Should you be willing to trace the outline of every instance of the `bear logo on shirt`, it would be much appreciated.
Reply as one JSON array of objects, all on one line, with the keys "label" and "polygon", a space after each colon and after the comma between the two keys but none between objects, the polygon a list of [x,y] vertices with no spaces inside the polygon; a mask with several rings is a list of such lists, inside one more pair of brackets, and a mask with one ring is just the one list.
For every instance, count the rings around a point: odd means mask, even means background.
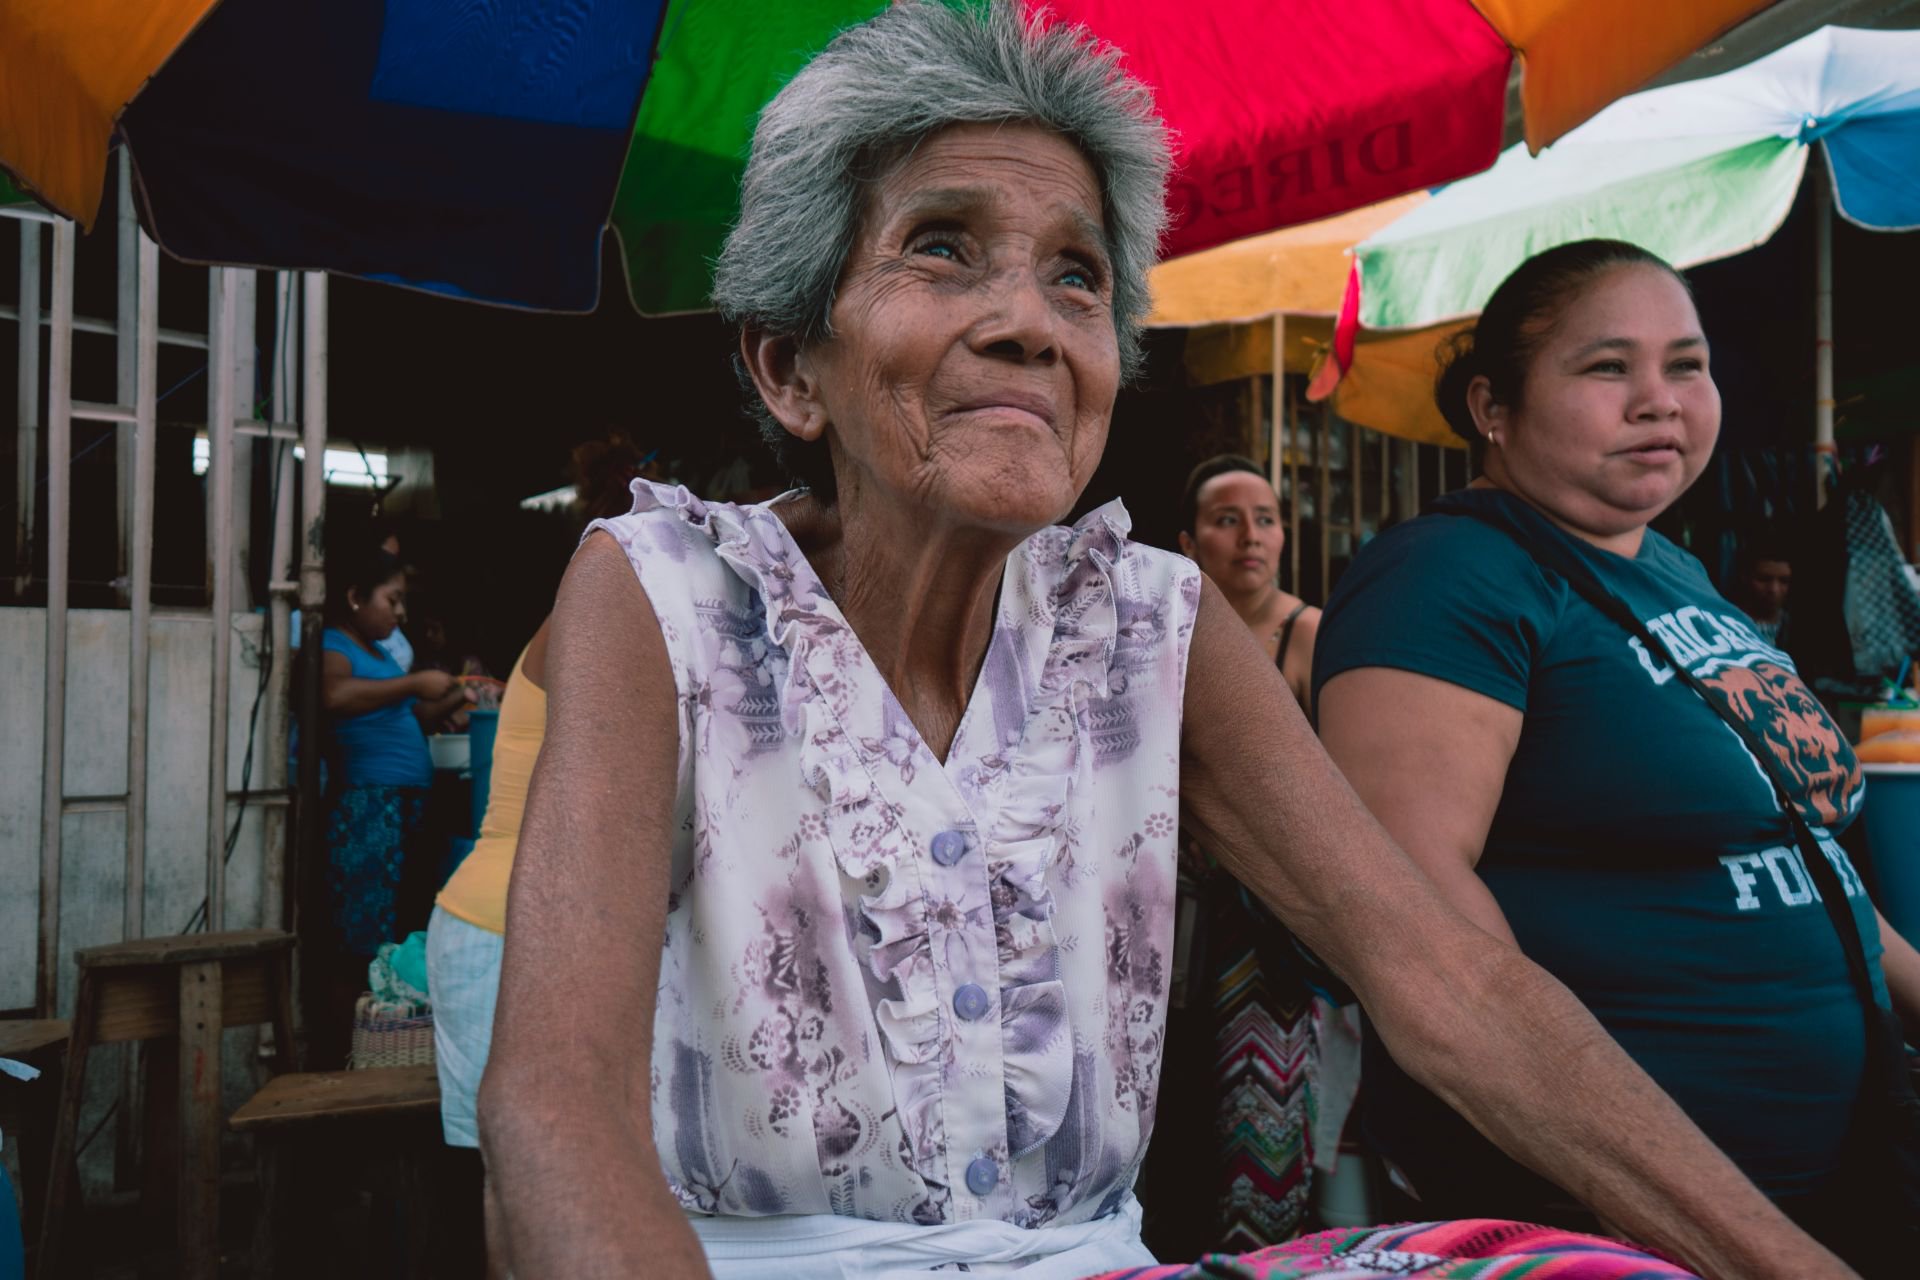
[{"label": "bear logo on shirt", "polygon": [[1859,784],[1859,767],[1831,720],[1797,675],[1770,662],[1756,662],[1752,667],[1728,665],[1702,677],[1702,683],[1725,699],[1728,706],[1754,729],[1795,791],[1802,798],[1809,824],[1830,827],[1846,818],[1849,799]]},{"label": "bear logo on shirt", "polygon": [[[1803,815],[1815,826],[1830,827],[1845,820],[1862,784],[1859,764],[1818,701],[1797,675],[1789,656],[1760,637],[1748,621],[1734,613],[1710,613],[1693,605],[1644,620],[1648,631],[1761,738],[1802,805]],[[1651,653],[1638,637],[1629,637],[1627,645],[1656,686],[1666,686],[1676,673]]]}]

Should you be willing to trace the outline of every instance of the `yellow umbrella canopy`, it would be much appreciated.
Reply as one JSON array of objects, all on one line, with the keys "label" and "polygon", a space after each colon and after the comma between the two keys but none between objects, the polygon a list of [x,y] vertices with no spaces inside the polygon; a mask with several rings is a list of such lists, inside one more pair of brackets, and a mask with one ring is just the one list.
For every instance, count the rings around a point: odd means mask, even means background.
[{"label": "yellow umbrella canopy", "polygon": [[1188,327],[1248,322],[1276,315],[1337,315],[1351,268],[1351,247],[1429,200],[1425,192],[1417,192],[1322,220],[1244,239],[1158,264],[1149,276],[1155,306],[1146,323],[1152,327]]},{"label": "yellow umbrella canopy", "polygon": [[1466,443],[1450,428],[1434,403],[1433,390],[1439,367],[1436,353],[1454,334],[1472,325],[1472,320],[1458,320],[1424,329],[1361,335],[1355,347],[1364,355],[1341,381],[1331,400],[1335,409],[1345,419],[1373,430],[1422,443],[1464,449]]},{"label": "yellow umbrella canopy", "polygon": [[1425,192],[1417,192],[1312,223],[1270,232],[1160,263],[1149,276],[1155,306],[1147,321],[1149,327],[1188,328],[1183,360],[1194,383],[1208,385],[1272,372],[1274,316],[1282,316],[1285,371],[1306,374],[1332,340],[1332,321],[1339,308],[1352,264],[1347,253],[1353,245],[1429,200]]}]

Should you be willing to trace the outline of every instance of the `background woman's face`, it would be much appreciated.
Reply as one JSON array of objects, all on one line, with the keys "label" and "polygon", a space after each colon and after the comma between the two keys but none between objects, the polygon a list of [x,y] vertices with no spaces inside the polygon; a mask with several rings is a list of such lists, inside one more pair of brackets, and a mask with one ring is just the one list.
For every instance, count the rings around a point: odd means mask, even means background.
[{"label": "background woman's face", "polygon": [[1207,481],[1197,494],[1195,528],[1191,535],[1182,533],[1182,547],[1223,592],[1230,596],[1242,596],[1274,584],[1286,536],[1274,490],[1264,477],[1243,471],[1222,474]]},{"label": "background woman's face", "polygon": [[404,574],[397,574],[377,587],[366,598],[358,598],[357,593],[349,593],[354,625],[366,639],[377,641],[387,638],[406,621],[405,605],[406,581]]},{"label": "background woman's face", "polygon": [[1671,274],[1649,265],[1616,267],[1589,284],[1568,307],[1529,365],[1520,404],[1501,431],[1498,458],[1502,482],[1576,528],[1609,536],[1641,527],[1676,500],[1704,469],[1718,437],[1722,403],[1708,368],[1708,350],[1691,297]]},{"label": "background woman's face", "polygon": [[1062,137],[1038,127],[966,125],[948,128],[925,141],[874,188],[830,315],[834,336],[804,348],[799,362],[816,380],[844,495],[852,485],[943,517],[1025,533],[1066,515],[1091,477],[1103,449],[1120,374],[1099,184],[1085,157]]}]

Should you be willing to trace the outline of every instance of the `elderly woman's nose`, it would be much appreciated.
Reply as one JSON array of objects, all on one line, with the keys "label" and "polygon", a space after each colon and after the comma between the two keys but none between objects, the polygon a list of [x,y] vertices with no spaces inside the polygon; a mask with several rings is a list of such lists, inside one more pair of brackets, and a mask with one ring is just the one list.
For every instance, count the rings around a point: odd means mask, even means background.
[{"label": "elderly woman's nose", "polygon": [[1059,356],[1057,325],[1059,319],[1043,285],[1029,271],[1005,271],[996,273],[989,284],[985,310],[973,331],[974,346],[985,354],[1028,362],[1053,363]]}]

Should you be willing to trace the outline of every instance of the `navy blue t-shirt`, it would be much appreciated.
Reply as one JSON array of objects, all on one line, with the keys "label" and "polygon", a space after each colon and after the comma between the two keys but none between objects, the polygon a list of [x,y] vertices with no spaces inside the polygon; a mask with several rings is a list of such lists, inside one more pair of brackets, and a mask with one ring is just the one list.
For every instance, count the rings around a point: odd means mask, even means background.
[{"label": "navy blue t-shirt", "polygon": [[[409,696],[359,715],[333,718],[330,728],[341,754],[345,785],[429,787],[432,783],[433,769],[431,755],[422,726],[412,710],[417,699]],[[406,674],[387,652],[370,653],[337,628],[324,630],[322,649],[347,656],[353,678],[373,680],[398,679]]]},{"label": "navy blue t-shirt", "polygon": [[[1435,676],[1523,711],[1524,724],[1478,869],[1526,954],[1570,987],[1625,1049],[1766,1192],[1784,1197],[1816,1189],[1835,1169],[1864,1073],[1864,1022],[1843,954],[1771,784],[1731,728],[1644,646],[1533,559],[1507,530],[1526,540],[1554,539],[1578,555],[1710,689],[1760,732],[1846,887],[1885,1003],[1873,910],[1853,866],[1833,839],[1858,814],[1863,776],[1853,752],[1783,654],[1716,592],[1699,561],[1651,530],[1633,558],[1605,552],[1563,532],[1522,501],[1497,490],[1475,488],[1444,497],[1427,513],[1369,542],[1333,593],[1316,639],[1314,692],[1344,671],[1377,665]],[[1364,1067],[1370,1135],[1415,1177],[1473,1179],[1518,1169],[1396,1068],[1375,1040]],[[1445,777],[1407,781],[1409,786],[1444,788]]]}]

